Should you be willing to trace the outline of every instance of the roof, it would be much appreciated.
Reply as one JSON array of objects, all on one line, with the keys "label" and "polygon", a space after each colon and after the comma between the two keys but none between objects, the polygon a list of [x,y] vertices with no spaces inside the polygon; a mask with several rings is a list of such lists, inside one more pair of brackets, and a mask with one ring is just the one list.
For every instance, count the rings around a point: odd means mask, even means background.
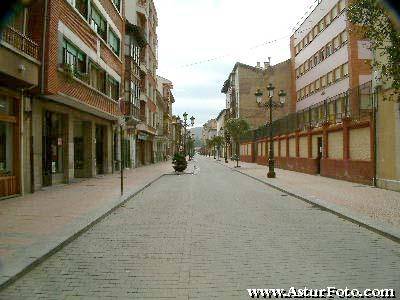
[{"label": "roof", "polygon": [[[284,64],[290,63],[291,59],[290,58],[284,61],[283,61],[269,67],[271,68],[268,69],[260,68],[248,65],[243,63],[237,62],[235,64],[233,69],[230,74],[236,71],[238,67],[242,67],[259,73],[264,73],[269,70],[279,67]],[[228,79],[225,81],[221,90],[221,93],[227,93],[228,90],[230,85],[230,75],[229,75]]]},{"label": "roof", "polygon": [[221,110],[221,111],[217,117],[216,119],[218,120],[219,119],[222,117],[223,113],[226,113],[227,109],[225,109]]}]

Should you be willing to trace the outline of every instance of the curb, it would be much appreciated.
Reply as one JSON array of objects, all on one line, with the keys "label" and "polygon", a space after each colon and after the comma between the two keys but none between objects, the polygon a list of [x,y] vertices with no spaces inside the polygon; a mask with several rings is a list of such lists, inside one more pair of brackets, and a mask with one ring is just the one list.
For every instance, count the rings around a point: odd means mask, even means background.
[{"label": "curb", "polygon": [[0,281],[0,291],[4,289],[27,273],[63,248],[76,239],[105,218],[139,194],[163,177],[168,175],[168,173],[159,176],[140,188],[136,191],[122,199],[120,202],[110,209],[105,212],[101,215],[93,220],[88,224],[54,247],[27,265],[15,274],[5,279],[1,278]]},{"label": "curb", "polygon": [[352,212],[347,209],[325,201],[312,197],[308,197],[300,195],[267,182],[261,179],[245,173],[237,169],[221,163],[217,163],[232,170],[248,177],[286,194],[295,198],[303,201],[313,205],[321,209],[321,210],[329,212],[341,218],[351,222],[367,229],[385,237],[395,242],[400,243],[400,234],[399,230],[383,222],[377,221],[367,216]]}]

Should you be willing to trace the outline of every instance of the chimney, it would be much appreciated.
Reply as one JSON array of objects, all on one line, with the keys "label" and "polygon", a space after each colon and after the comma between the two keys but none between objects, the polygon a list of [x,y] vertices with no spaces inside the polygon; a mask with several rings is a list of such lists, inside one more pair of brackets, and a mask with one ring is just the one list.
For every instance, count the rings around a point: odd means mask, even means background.
[{"label": "chimney", "polygon": [[261,63],[259,62],[257,62],[257,68],[261,68]]},{"label": "chimney", "polygon": [[268,62],[264,62],[264,69],[266,69],[270,67],[271,65],[271,57],[268,57]]}]

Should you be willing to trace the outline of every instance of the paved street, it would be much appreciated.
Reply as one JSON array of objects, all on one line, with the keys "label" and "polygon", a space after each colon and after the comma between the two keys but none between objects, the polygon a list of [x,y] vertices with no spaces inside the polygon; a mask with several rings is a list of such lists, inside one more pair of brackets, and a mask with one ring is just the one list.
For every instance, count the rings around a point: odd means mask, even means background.
[{"label": "paved street", "polygon": [[97,299],[102,298],[139,299],[249,299],[246,288],[283,288],[298,287],[323,288],[330,286],[356,288],[395,288],[400,294],[400,249],[399,244],[299,200],[283,194],[261,183],[205,158],[197,157],[196,165],[199,169],[198,175],[165,176],[80,237],[0,293],[0,299]]}]

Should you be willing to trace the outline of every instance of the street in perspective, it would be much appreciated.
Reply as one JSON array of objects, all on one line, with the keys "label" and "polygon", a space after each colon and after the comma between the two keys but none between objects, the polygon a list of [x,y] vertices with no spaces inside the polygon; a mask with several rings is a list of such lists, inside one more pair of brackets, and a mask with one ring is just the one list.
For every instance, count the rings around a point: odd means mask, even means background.
[{"label": "street in perspective", "polygon": [[232,1],[223,0],[16,0],[0,3],[0,300],[39,299],[349,299],[396,299],[400,294],[400,15],[395,1],[365,0]]}]

